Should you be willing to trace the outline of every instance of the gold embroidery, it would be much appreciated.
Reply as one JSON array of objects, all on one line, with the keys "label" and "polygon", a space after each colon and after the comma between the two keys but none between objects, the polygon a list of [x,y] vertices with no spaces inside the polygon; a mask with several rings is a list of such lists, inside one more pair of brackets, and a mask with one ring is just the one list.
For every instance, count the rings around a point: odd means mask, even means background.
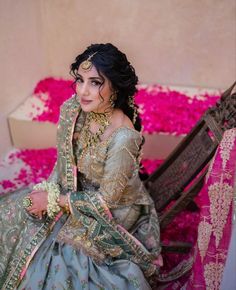
[{"label": "gold embroidery", "polygon": [[112,248],[108,249],[104,249],[105,254],[112,256],[112,257],[116,257],[122,254],[123,251],[121,247],[117,246],[113,246]]},{"label": "gold embroidery", "polygon": [[57,237],[57,241],[69,244],[77,250],[78,250],[82,249],[85,254],[89,256],[93,259],[98,263],[102,262],[106,258],[105,254],[96,247],[88,237],[88,233],[81,222],[76,218],[72,216],[70,216],[60,231]]},{"label": "gold embroidery", "polygon": [[216,182],[208,187],[209,192],[210,204],[210,211],[213,234],[214,234],[216,241],[216,247],[218,247],[223,234],[223,230],[226,223],[227,218],[233,196],[233,189],[228,183],[220,182]]},{"label": "gold embroidery", "polygon": [[106,155],[107,148],[103,142],[100,146],[98,146],[92,150],[90,150],[90,148],[85,149],[85,151],[83,155],[77,155],[78,161],[77,166],[79,171],[85,175],[87,179],[91,180],[95,183],[99,183],[104,174],[104,167],[105,161],[107,156]]},{"label": "gold embroidery", "polygon": [[[112,139],[110,137],[106,140],[101,142],[95,147],[86,150],[81,158],[79,151],[80,144],[77,142],[77,157],[78,163],[77,165],[79,170],[86,178],[88,180],[93,183],[102,194],[104,198],[109,205],[110,208],[116,208],[122,201],[122,205],[129,204],[138,198],[136,194],[126,194],[126,191],[130,193],[131,189],[128,185],[129,180],[138,176],[139,164],[137,159],[139,156],[139,143],[140,139],[134,139],[132,143],[126,142],[124,146],[123,136],[110,147]],[[112,134],[114,137],[121,129],[115,131],[116,134]],[[124,134],[128,134],[127,137],[129,136],[129,132],[124,131]],[[142,195],[144,190],[140,188]]]},{"label": "gold embroidery", "polygon": [[208,243],[209,245],[210,238],[212,231],[212,225],[205,221],[201,221],[199,224],[198,229],[198,246],[200,255],[202,262],[206,254],[206,252],[208,248]]},{"label": "gold embroidery", "polygon": [[81,112],[80,106],[74,95],[73,97],[66,101],[61,107],[60,122],[58,127],[57,136],[58,162],[59,160],[58,167],[59,172],[63,172],[63,174],[59,174],[59,178],[58,182],[62,185],[62,188],[66,191],[71,191],[76,190],[76,184],[77,186],[76,177],[76,173],[74,169],[74,160],[73,155],[72,140],[75,123],[78,116]]},{"label": "gold embroidery", "polygon": [[[233,147],[235,140],[236,134],[236,130],[235,130],[229,130],[225,131],[223,138],[220,144],[220,154],[223,161],[223,169],[225,169],[227,162],[228,161],[230,157],[230,153]],[[233,133],[231,132],[233,131]]]},{"label": "gold embroidery", "polygon": [[222,278],[224,268],[224,264],[217,261],[218,262],[211,262],[205,265],[204,270],[204,274],[206,285],[206,290],[215,290],[219,289],[221,280]]},{"label": "gold embroidery", "polygon": [[129,179],[127,175],[121,172],[117,172],[117,174],[111,179],[105,179],[101,185],[100,190],[103,195],[104,199],[110,204],[111,202],[112,207],[115,207],[115,203],[118,202],[121,197]]}]

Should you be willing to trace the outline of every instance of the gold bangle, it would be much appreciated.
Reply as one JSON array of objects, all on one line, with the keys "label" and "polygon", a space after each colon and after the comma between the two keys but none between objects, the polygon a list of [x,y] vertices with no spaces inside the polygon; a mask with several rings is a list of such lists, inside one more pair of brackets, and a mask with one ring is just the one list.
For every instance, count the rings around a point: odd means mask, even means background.
[{"label": "gold bangle", "polygon": [[47,213],[50,218],[54,218],[60,211],[61,209],[58,203],[58,199],[60,194],[59,185],[57,184],[56,183],[43,181],[43,182],[38,184],[34,186],[34,189],[38,190],[39,189],[44,190],[48,192],[48,198]]},{"label": "gold bangle", "polygon": [[66,197],[66,201],[64,207],[64,211],[68,214],[70,214],[69,199],[69,194],[67,194]]}]

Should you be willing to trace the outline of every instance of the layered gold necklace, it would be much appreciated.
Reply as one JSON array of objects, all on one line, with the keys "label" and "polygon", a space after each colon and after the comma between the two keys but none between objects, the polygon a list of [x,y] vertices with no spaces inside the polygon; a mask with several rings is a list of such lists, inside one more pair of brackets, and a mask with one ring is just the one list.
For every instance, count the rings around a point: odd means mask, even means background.
[{"label": "layered gold necklace", "polygon": [[[100,141],[101,143],[101,137],[104,133],[106,129],[110,124],[110,122],[111,112],[107,113],[99,113],[89,112],[86,117],[85,123],[81,131],[80,138],[80,142],[82,146],[82,150],[84,151],[85,149],[95,147]],[[93,121],[100,126],[96,133],[91,132],[90,128],[91,124]]]}]

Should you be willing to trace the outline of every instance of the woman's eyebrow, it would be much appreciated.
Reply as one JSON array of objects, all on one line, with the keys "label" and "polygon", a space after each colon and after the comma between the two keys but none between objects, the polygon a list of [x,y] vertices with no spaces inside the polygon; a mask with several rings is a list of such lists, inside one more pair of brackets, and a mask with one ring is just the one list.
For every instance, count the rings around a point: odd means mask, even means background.
[{"label": "woman's eyebrow", "polygon": [[95,79],[102,80],[101,77],[91,77],[88,79],[93,79],[94,80]]},{"label": "woman's eyebrow", "polygon": [[[94,79],[92,80],[97,79],[98,79],[102,81],[102,78],[98,76],[96,77],[89,77],[89,79]],[[79,74],[77,74],[77,76],[83,79],[83,76]]]}]

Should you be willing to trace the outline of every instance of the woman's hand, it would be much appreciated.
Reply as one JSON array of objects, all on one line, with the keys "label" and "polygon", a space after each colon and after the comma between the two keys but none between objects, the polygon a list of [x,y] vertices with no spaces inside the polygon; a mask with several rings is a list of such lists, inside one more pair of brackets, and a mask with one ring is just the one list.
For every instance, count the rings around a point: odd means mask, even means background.
[{"label": "woman's hand", "polygon": [[69,196],[68,194],[66,195],[60,195],[58,204],[59,204],[60,207],[63,208],[63,209],[66,213],[70,213],[69,204],[69,199],[68,201],[69,197]]},{"label": "woman's hand", "polygon": [[36,215],[38,218],[42,219],[43,215],[47,210],[48,200],[48,195],[47,191],[39,190],[33,190],[28,196],[32,201],[32,206],[28,207],[27,210],[30,214]]},{"label": "woman's hand", "polygon": [[60,195],[59,199],[59,203],[58,203],[60,207],[64,208],[67,204],[68,203],[67,196],[65,195]]},{"label": "woman's hand", "polygon": [[156,257],[158,258],[154,260],[153,263],[155,265],[161,267],[163,266],[163,259],[161,254],[158,255],[160,256]]}]

